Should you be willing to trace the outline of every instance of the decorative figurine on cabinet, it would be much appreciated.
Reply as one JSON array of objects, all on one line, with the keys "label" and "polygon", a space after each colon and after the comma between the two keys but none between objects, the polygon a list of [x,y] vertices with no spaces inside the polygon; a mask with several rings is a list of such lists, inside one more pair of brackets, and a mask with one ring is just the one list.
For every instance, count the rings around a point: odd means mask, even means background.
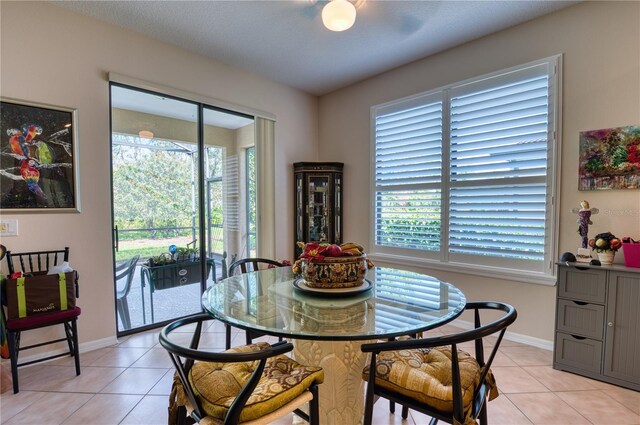
[{"label": "decorative figurine on cabinet", "polygon": [[576,257],[576,261],[579,262],[589,263],[591,260],[591,254],[588,248],[588,229],[589,225],[594,223],[591,220],[591,216],[599,213],[599,209],[595,208],[590,208],[589,202],[585,200],[580,202],[581,208],[573,208],[570,212],[578,214],[578,220],[577,218],[578,227],[577,231],[581,239],[581,248],[579,248]]}]

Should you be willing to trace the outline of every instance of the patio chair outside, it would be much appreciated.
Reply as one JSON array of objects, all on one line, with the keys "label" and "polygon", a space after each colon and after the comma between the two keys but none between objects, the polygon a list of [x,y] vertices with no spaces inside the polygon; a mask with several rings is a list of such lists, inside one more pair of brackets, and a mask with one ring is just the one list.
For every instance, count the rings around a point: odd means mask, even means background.
[{"label": "patio chair outside", "polygon": [[131,288],[136,267],[140,256],[136,255],[130,259],[117,264],[115,267],[115,278],[116,286],[119,281],[124,280],[124,286],[116,290],[116,302],[118,314],[125,330],[130,329],[131,325],[130,313],[127,298]]}]

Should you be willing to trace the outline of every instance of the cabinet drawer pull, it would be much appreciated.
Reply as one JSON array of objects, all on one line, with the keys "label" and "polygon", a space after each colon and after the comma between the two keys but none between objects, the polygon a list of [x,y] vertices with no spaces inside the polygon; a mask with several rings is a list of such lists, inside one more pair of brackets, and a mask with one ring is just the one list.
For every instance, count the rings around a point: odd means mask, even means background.
[{"label": "cabinet drawer pull", "polygon": [[608,322],[607,325],[609,327],[613,327],[613,322]]},{"label": "cabinet drawer pull", "polygon": [[571,336],[575,339],[581,340],[585,340],[586,338],[587,337],[583,337],[575,335],[572,334]]},{"label": "cabinet drawer pull", "polygon": [[590,304],[588,302],[584,302],[578,301],[573,300],[573,302],[574,304],[582,306]]}]

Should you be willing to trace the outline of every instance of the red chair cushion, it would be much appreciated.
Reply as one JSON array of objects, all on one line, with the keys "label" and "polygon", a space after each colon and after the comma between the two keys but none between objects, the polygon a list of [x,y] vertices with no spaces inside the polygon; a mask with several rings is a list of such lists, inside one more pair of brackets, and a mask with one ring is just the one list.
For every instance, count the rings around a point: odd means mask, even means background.
[{"label": "red chair cushion", "polygon": [[16,331],[35,328],[51,324],[51,325],[67,321],[79,316],[81,312],[80,307],[74,307],[74,308],[62,311],[44,314],[18,319],[7,320],[6,324],[6,328],[12,330],[16,330]]}]

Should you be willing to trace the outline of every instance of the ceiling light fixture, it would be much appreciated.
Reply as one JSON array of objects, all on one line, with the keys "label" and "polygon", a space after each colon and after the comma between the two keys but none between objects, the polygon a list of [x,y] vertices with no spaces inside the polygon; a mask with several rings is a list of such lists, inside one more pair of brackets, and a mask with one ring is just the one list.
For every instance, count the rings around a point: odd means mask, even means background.
[{"label": "ceiling light fixture", "polygon": [[146,130],[142,130],[138,132],[140,138],[150,139],[154,137],[154,133],[152,131]]},{"label": "ceiling light fixture", "polygon": [[324,7],[322,11],[322,19],[325,26],[329,30],[338,32],[347,30],[353,26],[356,18],[356,9],[354,5],[347,0],[332,0],[326,5]]}]

